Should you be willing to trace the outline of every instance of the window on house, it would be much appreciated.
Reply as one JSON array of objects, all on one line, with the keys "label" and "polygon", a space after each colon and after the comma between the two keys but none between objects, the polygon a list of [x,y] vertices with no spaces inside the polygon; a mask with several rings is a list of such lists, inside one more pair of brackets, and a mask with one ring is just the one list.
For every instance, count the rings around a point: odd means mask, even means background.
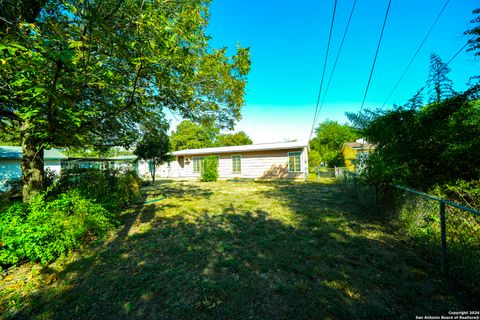
[{"label": "window on house", "polygon": [[239,155],[235,155],[233,156],[232,157],[232,173],[237,174],[241,173],[241,156]]},{"label": "window on house", "polygon": [[197,173],[201,172],[202,164],[203,157],[193,157],[193,172],[195,173]]},{"label": "window on house", "polygon": [[301,172],[301,152],[290,152],[289,154],[288,152],[289,164],[288,162],[289,172]]}]

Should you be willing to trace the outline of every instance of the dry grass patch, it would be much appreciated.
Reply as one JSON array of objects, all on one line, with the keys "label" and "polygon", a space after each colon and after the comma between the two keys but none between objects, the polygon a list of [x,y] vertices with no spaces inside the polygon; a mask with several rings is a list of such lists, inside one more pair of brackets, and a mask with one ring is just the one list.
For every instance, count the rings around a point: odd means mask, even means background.
[{"label": "dry grass patch", "polygon": [[442,283],[434,267],[414,254],[379,225],[369,221],[335,185],[322,183],[228,182],[203,183],[190,181],[172,182],[163,181],[146,189],[150,197],[165,196],[161,201],[126,211],[123,216],[124,223],[110,239],[78,254],[57,262],[48,268],[35,267],[26,272],[27,280],[1,286],[1,302],[3,317],[43,319],[79,319],[157,318],[175,319],[250,318],[254,319],[317,318],[399,318],[412,319],[415,315],[437,314],[466,308]]}]

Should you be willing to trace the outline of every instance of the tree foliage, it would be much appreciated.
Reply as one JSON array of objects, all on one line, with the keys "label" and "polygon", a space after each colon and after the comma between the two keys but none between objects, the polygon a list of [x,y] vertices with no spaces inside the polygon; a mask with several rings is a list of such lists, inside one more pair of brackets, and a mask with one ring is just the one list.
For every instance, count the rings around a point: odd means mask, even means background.
[{"label": "tree foliage", "polygon": [[310,147],[312,151],[318,152],[319,157],[314,156],[309,164],[312,168],[316,165],[312,161],[318,162],[319,158],[324,162],[329,166],[342,165],[341,150],[344,143],[349,141],[353,141],[359,138],[357,131],[352,127],[347,124],[341,124],[336,121],[326,120],[318,125],[316,129],[316,135],[310,142]]},{"label": "tree foliage", "polygon": [[177,126],[176,130],[172,132],[171,136],[171,140],[172,148],[175,151],[189,149],[203,148],[207,147],[211,147],[215,146],[216,138],[219,132],[219,129],[215,127],[207,125],[202,125],[188,120],[184,120]]},{"label": "tree foliage", "polygon": [[[439,102],[453,96],[454,93],[452,85],[452,81],[447,77],[448,73],[452,70],[441,59],[436,53],[432,53],[430,57],[430,62],[429,73],[427,82],[429,85],[430,102]],[[417,99],[415,95],[413,99]]]},{"label": "tree foliage", "polygon": [[19,132],[24,148],[24,158],[22,164],[24,183],[28,186],[24,191],[24,197],[39,188],[39,183],[33,184],[33,179],[40,179],[42,149],[51,147],[90,146],[101,148],[117,145],[127,147],[134,144],[142,123],[160,117],[163,109],[167,108],[187,119],[209,122],[220,128],[231,128],[239,118],[244,99],[245,84],[250,65],[248,49],[239,47],[233,56],[228,56],[226,48],[214,49],[209,46],[209,36],[205,33],[208,20],[208,1],[195,0],[175,1],[106,0],[102,1],[72,0],[38,1],[39,10],[28,9],[30,1],[22,1],[19,10],[16,1],[2,1],[2,10],[10,12],[12,28],[0,26],[2,40],[0,47],[0,124],[6,132]]},{"label": "tree foliage", "polygon": [[176,130],[172,132],[171,137],[172,149],[175,151],[189,149],[205,148],[210,147],[228,146],[247,145],[253,143],[246,133],[242,131],[230,134],[220,134],[220,130],[216,127],[208,124],[201,124],[188,120],[184,120],[177,126]]},{"label": "tree foliage", "polygon": [[426,189],[436,184],[446,183],[461,179],[465,180],[480,179],[480,170],[478,166],[478,159],[480,155],[480,102],[477,97],[480,87],[476,86],[468,91],[441,102],[428,105],[419,109],[412,109],[408,107],[402,107],[386,112],[371,121],[368,125],[363,128],[362,133],[368,141],[376,145],[375,151],[367,160],[368,166],[364,176],[371,182],[378,184],[387,184],[398,183],[421,189]]},{"label": "tree foliage", "polygon": [[465,34],[470,36],[472,37],[469,41],[469,47],[467,51],[473,51],[476,56],[480,56],[480,8],[473,10],[472,14],[476,15],[475,18],[470,21],[474,25],[471,29],[466,31]]},{"label": "tree foliage", "polygon": [[231,146],[248,145],[253,143],[253,142],[247,134],[243,131],[238,131],[240,132],[229,134],[220,134],[217,139],[217,143],[215,143],[219,146]]},{"label": "tree foliage", "polygon": [[168,134],[168,123],[164,122],[157,125],[144,128],[142,138],[137,144],[134,154],[149,163],[150,172],[153,183],[155,183],[156,169],[163,163],[171,160],[171,157],[169,153],[171,148],[170,141]]},{"label": "tree foliage", "polygon": [[202,162],[200,180],[206,182],[218,181],[218,158],[219,157],[211,155],[213,156],[208,156],[203,159]]}]

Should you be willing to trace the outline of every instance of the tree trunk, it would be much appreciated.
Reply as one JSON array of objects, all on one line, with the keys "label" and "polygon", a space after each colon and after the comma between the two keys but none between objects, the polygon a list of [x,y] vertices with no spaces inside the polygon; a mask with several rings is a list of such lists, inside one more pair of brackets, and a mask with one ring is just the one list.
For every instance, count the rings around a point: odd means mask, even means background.
[{"label": "tree trunk", "polygon": [[44,164],[43,160],[44,148],[42,147],[38,150],[37,144],[33,143],[27,132],[23,137],[22,142],[22,152],[23,154],[21,163],[22,173],[22,184],[23,182],[22,194],[23,202],[28,203],[34,195],[40,194],[43,186]]},{"label": "tree trunk", "polygon": [[153,184],[155,184],[155,180],[156,168],[156,162],[152,160],[152,169],[153,169],[151,173],[152,179]]}]

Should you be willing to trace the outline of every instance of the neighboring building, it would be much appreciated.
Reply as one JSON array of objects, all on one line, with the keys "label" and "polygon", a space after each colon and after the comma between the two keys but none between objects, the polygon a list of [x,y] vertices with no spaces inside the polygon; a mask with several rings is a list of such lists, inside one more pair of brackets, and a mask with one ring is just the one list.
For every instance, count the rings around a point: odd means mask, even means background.
[{"label": "neighboring building", "polygon": [[62,168],[66,168],[71,169],[76,168],[87,169],[91,168],[96,169],[104,169],[108,168],[115,169],[138,170],[137,157],[134,155],[125,155],[127,156],[108,157],[104,158],[94,157],[69,157],[67,161],[62,161]]},{"label": "neighboring building", "polygon": [[[22,148],[15,146],[0,146],[0,191],[4,191],[7,181],[20,179],[22,175],[21,165],[22,153]],[[56,149],[44,150],[44,168],[52,170],[57,174],[60,174],[61,168],[61,161],[68,158]]]},{"label": "neighboring building", "polygon": [[[306,179],[308,174],[308,159],[307,144],[294,141],[284,142],[208,148],[176,151],[171,154],[176,158],[169,163],[161,165],[157,172],[157,177],[162,178],[199,178],[202,164],[202,159],[207,156],[213,155],[219,157],[219,165],[218,170],[220,179],[241,178],[266,179],[292,179],[299,180]],[[139,161],[139,173],[144,176],[148,175],[148,164],[144,161]]]},{"label": "neighboring building", "polygon": [[343,145],[341,152],[344,158],[344,164],[346,168],[350,170],[355,171],[357,165],[361,157],[366,155],[374,150],[375,146],[367,142],[363,139],[359,139],[354,142],[348,142]]}]

